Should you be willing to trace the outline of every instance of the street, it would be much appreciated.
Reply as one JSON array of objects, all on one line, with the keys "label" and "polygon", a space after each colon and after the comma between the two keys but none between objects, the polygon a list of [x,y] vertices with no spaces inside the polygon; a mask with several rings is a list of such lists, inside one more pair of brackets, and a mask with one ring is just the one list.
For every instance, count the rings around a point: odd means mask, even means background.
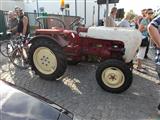
[{"label": "street", "polygon": [[0,56],[0,67],[1,65],[0,74],[0,79],[8,81],[17,85],[18,86],[22,87],[47,98],[51,100],[70,111],[74,114],[74,120],[160,120],[160,116],[157,115],[156,107],[160,101],[160,87],[155,83],[157,78],[157,74],[155,71],[154,61],[153,63],[151,60],[145,60],[144,64],[148,71],[148,74],[139,73],[139,72],[133,69],[133,82],[131,87],[125,92],[121,94],[113,94],[106,92],[100,88],[96,81],[95,77],[96,65],[89,63],[81,63],[76,66],[68,66],[66,73],[63,77],[56,81],[47,81],[43,80],[34,74],[34,72],[30,70],[21,70],[17,68],[10,64],[8,60],[1,55]]}]

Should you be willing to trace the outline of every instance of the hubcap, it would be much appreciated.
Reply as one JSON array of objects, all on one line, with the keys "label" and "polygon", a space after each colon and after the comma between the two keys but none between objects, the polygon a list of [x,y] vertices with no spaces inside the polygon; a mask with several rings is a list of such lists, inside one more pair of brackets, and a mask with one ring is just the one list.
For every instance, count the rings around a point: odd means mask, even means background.
[{"label": "hubcap", "polygon": [[33,60],[36,67],[41,73],[48,75],[54,73],[57,67],[57,60],[55,54],[48,48],[44,47],[40,47],[36,49],[33,55]]},{"label": "hubcap", "polygon": [[110,67],[105,69],[104,70],[102,73],[102,80],[105,85],[111,88],[118,88],[124,84],[125,78],[124,74],[123,73],[120,69],[114,67]]}]

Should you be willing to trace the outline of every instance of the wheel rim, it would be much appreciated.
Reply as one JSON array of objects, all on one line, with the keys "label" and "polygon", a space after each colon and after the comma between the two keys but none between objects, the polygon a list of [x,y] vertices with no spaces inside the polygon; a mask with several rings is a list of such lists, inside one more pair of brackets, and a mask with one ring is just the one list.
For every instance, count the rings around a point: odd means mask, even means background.
[{"label": "wheel rim", "polygon": [[124,84],[125,78],[125,77],[122,71],[119,69],[115,67],[111,67],[104,69],[104,71],[102,73],[102,80],[105,85],[111,88],[118,88]]},{"label": "wheel rim", "polygon": [[34,64],[39,71],[44,74],[48,75],[54,73],[57,67],[57,60],[55,54],[48,48],[44,47],[40,47],[36,49],[33,55],[33,58]]}]

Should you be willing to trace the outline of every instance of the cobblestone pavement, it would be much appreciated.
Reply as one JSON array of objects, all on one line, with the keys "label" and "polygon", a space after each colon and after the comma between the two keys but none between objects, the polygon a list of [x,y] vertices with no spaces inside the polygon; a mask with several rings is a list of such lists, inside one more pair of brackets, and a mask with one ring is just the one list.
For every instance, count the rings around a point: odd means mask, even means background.
[{"label": "cobblestone pavement", "polygon": [[0,74],[0,78],[7,81],[11,82],[19,86],[27,89],[43,96],[53,101],[74,113],[74,120],[142,120],[140,119],[147,120],[160,120],[160,116],[157,115],[156,108],[160,99],[160,90],[159,86],[155,84],[157,73],[156,75],[155,68],[153,62],[149,60],[144,62],[145,65],[148,69],[148,74],[143,74],[138,72],[134,70],[133,83],[131,87],[125,92],[121,94],[113,94],[103,91],[98,85],[96,81],[95,76],[96,67],[94,64],[82,63],[75,66],[68,66],[67,70],[63,78],[59,80],[55,81],[47,81],[43,80],[37,76],[30,70],[21,70],[14,67],[13,65],[9,64],[8,60],[0,55],[0,67],[1,65]]}]

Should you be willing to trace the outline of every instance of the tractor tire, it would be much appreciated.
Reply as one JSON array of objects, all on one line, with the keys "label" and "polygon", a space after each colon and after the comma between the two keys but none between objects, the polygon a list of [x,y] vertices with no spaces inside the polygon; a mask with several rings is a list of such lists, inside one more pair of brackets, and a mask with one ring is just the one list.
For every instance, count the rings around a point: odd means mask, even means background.
[{"label": "tractor tire", "polygon": [[110,59],[112,60],[107,60],[100,64],[97,69],[96,72],[96,78],[98,83],[101,87],[103,89],[106,91],[113,93],[121,93],[125,91],[131,86],[133,78],[132,75],[132,71],[131,71],[129,66],[128,66],[122,61],[114,59]]},{"label": "tractor tire", "polygon": [[52,40],[42,39],[38,39],[38,41],[33,41],[33,42],[30,47],[29,52],[29,64],[30,64],[33,71],[35,71],[35,74],[39,75],[42,78],[46,80],[55,80],[63,75],[66,69],[67,65],[67,63],[65,55],[62,50],[61,46],[59,44]]}]

